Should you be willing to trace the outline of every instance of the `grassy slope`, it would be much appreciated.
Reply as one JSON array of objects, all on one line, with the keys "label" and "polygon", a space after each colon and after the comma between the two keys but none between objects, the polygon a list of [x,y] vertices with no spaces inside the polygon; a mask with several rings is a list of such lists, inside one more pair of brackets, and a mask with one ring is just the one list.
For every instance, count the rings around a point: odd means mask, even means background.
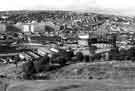
[{"label": "grassy slope", "polygon": [[[121,63],[113,62],[115,63],[111,63],[116,66],[121,67],[121,69],[119,69],[118,70],[118,74],[113,74],[119,77],[117,77],[117,81],[113,79],[114,80],[105,79],[99,80],[93,79],[95,80],[77,79],[79,80],[44,80],[39,81],[33,80],[35,81],[17,80],[8,80],[8,91],[135,91],[135,84],[134,79],[128,80],[130,79],[125,79],[129,77],[126,77],[131,75],[132,76],[132,74],[129,73],[134,73],[135,70],[133,69],[128,69],[133,66],[134,68],[134,63]],[[58,77],[60,78],[62,73],[63,77],[64,78],[68,77],[66,75],[70,76],[70,75],[75,77],[77,76],[76,71],[72,70],[75,68],[75,69],[78,68],[80,69],[85,67],[92,71],[91,68],[93,69],[93,67],[97,69],[94,69],[92,74],[95,76],[99,74],[101,72],[99,71],[100,67],[103,69],[100,71],[112,71],[111,66],[108,66],[103,63],[101,64],[99,63],[93,64],[89,64],[82,63],[78,64],[73,64],[69,66],[65,67],[60,70],[56,72]],[[6,73],[10,74],[10,76],[15,75],[11,73],[14,72],[15,68],[15,66],[13,65],[10,65],[6,66],[2,66],[0,67],[1,69],[0,71]],[[87,73],[83,73],[84,71],[86,72],[87,70],[82,70],[83,72],[79,72],[80,75],[84,75]],[[6,83],[4,82],[6,81],[2,81],[1,84],[1,89],[3,88],[2,82]],[[110,70],[106,70],[106,68],[110,68]],[[106,66],[104,70],[104,68],[101,67],[105,66]],[[50,74],[54,76],[56,75],[54,74]],[[123,79],[119,79],[123,77],[124,78],[124,79]],[[122,66],[123,67],[125,68],[123,70]],[[106,74],[105,72],[103,75]],[[120,72],[119,70],[120,70],[122,71]],[[130,70],[132,71],[130,72],[129,70]],[[130,75],[127,75],[128,74],[130,74]],[[124,75],[128,76],[125,76],[125,78]],[[103,66],[101,66],[102,64]],[[75,75],[74,73],[75,71]],[[101,75],[102,77],[102,74]],[[3,90],[0,90],[1,91]]]},{"label": "grassy slope", "polygon": [[28,81],[16,82],[12,82],[12,84],[8,87],[8,91],[134,91],[135,89],[135,82],[131,81],[130,82],[126,81],[119,81],[103,80],[50,80],[48,81]]}]

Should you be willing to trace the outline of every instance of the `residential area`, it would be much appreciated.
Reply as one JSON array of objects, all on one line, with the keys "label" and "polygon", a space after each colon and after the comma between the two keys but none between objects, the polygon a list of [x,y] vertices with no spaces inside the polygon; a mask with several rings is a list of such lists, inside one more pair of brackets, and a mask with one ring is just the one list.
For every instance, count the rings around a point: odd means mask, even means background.
[{"label": "residential area", "polygon": [[[1,12],[0,15],[0,65],[4,65],[6,66],[1,66],[0,75],[1,78],[4,78],[20,80],[55,80],[60,79],[58,80],[65,79],[85,79],[89,80],[94,79],[101,80],[112,79],[116,80],[117,79],[121,80],[122,79],[134,79],[135,53],[135,17],[120,16],[94,13],[88,13],[65,11],[10,11],[8,12]],[[44,90],[47,91],[57,91],[55,90]],[[7,68],[9,70],[3,70]],[[56,90],[59,91],[64,91],[62,90]]]}]

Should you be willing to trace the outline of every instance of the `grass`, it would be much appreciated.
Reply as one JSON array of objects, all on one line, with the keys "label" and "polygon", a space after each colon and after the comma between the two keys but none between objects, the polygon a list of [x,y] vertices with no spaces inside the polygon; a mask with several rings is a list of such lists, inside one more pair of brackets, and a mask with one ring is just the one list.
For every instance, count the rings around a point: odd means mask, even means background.
[{"label": "grass", "polygon": [[[10,79],[10,80],[7,86],[6,84],[7,84],[5,80],[0,81],[0,91],[5,88],[5,87],[9,89],[8,91],[135,91],[135,63],[129,61],[121,62],[114,61],[112,62],[105,62],[87,63],[78,63],[69,65],[59,69],[59,70],[53,72],[47,73],[50,78],[50,80],[40,80],[42,81],[32,80],[27,81],[25,80],[16,80]],[[13,72],[14,68],[15,67],[11,67],[11,69],[8,65],[8,67],[1,69],[1,71],[4,71],[10,74],[11,73]]]}]

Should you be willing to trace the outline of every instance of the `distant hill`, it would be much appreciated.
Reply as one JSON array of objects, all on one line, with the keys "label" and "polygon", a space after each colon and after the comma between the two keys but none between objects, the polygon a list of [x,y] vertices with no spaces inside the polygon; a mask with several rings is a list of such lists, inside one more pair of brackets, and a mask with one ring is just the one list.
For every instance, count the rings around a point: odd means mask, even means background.
[{"label": "distant hill", "polygon": [[109,15],[116,16],[128,16],[132,17],[134,16],[127,13],[121,13],[125,11],[124,10],[120,10],[106,9],[91,8],[90,9],[82,10],[72,10],[74,11],[68,10],[63,11],[65,10],[16,10],[4,11],[0,11],[0,15],[5,15],[6,14],[10,15],[15,14],[21,14],[36,13],[42,12],[46,12],[50,13],[48,12],[53,13],[57,12],[68,13],[66,12],[70,13],[68,12],[73,13],[82,14],[83,13],[99,14],[107,15],[111,16]]}]

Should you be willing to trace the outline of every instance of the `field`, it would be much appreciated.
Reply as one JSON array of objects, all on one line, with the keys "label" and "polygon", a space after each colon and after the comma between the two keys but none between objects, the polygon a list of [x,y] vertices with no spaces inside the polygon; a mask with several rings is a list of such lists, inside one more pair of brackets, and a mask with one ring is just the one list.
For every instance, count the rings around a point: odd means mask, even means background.
[{"label": "field", "polygon": [[43,80],[45,81],[41,80],[37,80],[35,81],[11,81],[9,87],[8,85],[7,91],[135,91],[135,82],[133,81],[120,81],[104,80]]},{"label": "field", "polygon": [[[17,79],[19,74],[19,72],[21,69],[21,65],[22,63],[19,64],[18,69],[16,74],[15,70],[16,71],[15,65],[11,64],[5,65],[1,65],[0,70],[1,74],[0,75],[1,76],[0,83],[0,91],[4,91],[5,87],[7,89],[6,91],[135,91],[135,63],[128,61],[121,62],[113,61],[111,62],[105,62],[85,63],[78,63],[69,65],[62,68],[53,72],[41,73],[39,74],[43,74],[39,76],[48,76],[49,78],[49,80],[42,80],[44,79],[38,80],[23,80]],[[4,77],[2,79],[2,76],[6,76]]]}]

